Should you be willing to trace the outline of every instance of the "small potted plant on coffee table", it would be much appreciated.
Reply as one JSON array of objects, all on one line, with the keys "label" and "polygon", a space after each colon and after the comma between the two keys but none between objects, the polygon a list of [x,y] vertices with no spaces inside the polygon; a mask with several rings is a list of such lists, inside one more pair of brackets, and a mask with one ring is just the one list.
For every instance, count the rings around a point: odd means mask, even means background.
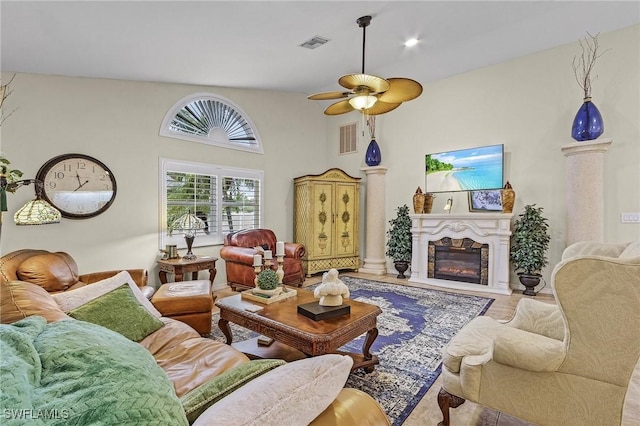
[{"label": "small potted plant on coffee table", "polygon": [[258,281],[258,288],[254,289],[253,293],[269,297],[277,295],[281,293],[283,289],[279,285],[278,277],[276,272],[271,269],[265,269],[260,272],[257,277]]},{"label": "small potted plant on coffee table", "polygon": [[527,288],[522,294],[533,296],[537,295],[534,289],[540,282],[542,268],[548,264],[546,253],[548,249],[550,241],[550,237],[547,220],[542,214],[543,208],[533,204],[524,206],[524,211],[519,215],[519,219],[516,220],[512,236],[512,243],[510,251],[510,258],[517,273],[520,281]]},{"label": "small potted plant on coffee table", "polygon": [[397,208],[397,217],[388,222],[391,226],[387,233],[388,237],[386,255],[390,257],[394,260],[394,266],[398,273],[397,278],[406,278],[404,273],[408,268],[412,255],[412,244],[411,221],[409,214],[409,208],[406,204]]}]

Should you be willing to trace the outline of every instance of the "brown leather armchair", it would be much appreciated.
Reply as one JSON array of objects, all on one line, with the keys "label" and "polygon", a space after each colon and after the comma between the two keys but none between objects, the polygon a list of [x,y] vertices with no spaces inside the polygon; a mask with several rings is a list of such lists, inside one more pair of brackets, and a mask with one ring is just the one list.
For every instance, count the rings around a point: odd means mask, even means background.
[{"label": "brown leather armchair", "polygon": [[[220,257],[225,261],[227,280],[230,287],[235,291],[239,286],[243,289],[254,287],[255,271],[253,265],[253,256],[261,253],[254,247],[261,247],[265,250],[271,250],[273,254],[273,262],[272,269],[277,269],[276,254],[276,244],[277,240],[274,232],[268,229],[250,229],[228,234],[225,238],[224,245],[220,251]],[[284,275],[283,284],[301,287],[305,277],[301,259],[305,253],[305,248],[302,244],[285,242],[284,247],[285,253],[283,265]]]}]

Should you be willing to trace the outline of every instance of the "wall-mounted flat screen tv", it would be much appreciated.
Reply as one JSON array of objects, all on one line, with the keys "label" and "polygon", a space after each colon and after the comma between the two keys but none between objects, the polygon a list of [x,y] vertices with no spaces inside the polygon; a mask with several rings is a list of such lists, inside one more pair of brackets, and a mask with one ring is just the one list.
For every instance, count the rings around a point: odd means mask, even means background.
[{"label": "wall-mounted flat screen tv", "polygon": [[433,193],[446,192],[499,189],[503,187],[504,147],[502,143],[495,145],[429,154],[425,155],[426,187],[426,192]]}]

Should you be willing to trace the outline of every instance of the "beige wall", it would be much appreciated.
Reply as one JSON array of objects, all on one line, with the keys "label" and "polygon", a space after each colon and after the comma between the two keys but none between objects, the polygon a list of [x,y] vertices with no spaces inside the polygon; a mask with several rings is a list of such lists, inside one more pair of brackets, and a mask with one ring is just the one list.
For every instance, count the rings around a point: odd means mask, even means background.
[{"label": "beige wall", "polygon": [[[297,94],[169,84],[18,74],[11,84],[13,92],[7,101],[7,110],[18,109],[2,126],[2,153],[29,178],[34,177],[41,165],[51,158],[60,154],[78,152],[94,156],[109,166],[117,179],[118,189],[114,204],[104,213],[94,218],[82,220],[63,219],[60,224],[25,227],[17,227],[12,220],[13,213],[34,195],[32,185],[8,196],[9,210],[4,216],[1,241],[3,254],[21,248],[38,248],[67,251],[76,259],[82,272],[129,267],[149,268],[153,281],[157,275],[159,207],[158,170],[160,157],[263,170],[265,182],[265,205],[264,224],[285,240],[292,240],[293,196],[292,177],[322,170],[327,163],[325,144],[326,123],[319,107]],[[238,105],[250,116],[262,139],[264,155],[221,148],[159,136],[160,123],[170,107],[187,94],[206,91],[221,95]],[[204,247],[193,250],[197,254],[218,255],[219,247]],[[220,261],[216,283],[225,283],[224,264]]]},{"label": "beige wall", "polygon": [[[265,170],[265,225],[287,240],[292,238],[293,196],[292,177],[339,167],[352,175],[361,177],[368,137],[360,141],[358,154],[338,155],[338,125],[362,119],[357,113],[328,118],[323,116],[321,103],[307,101],[304,94],[195,86],[18,74],[12,84],[13,91],[6,109],[19,108],[2,126],[2,153],[31,178],[45,161],[61,153],[80,152],[95,156],[110,166],[118,181],[117,201],[107,212],[95,218],[38,227],[15,227],[10,216],[34,194],[28,187],[9,195],[9,208],[2,228],[1,253],[21,248],[38,248],[69,251],[77,260],[82,272],[112,268],[147,267],[156,279],[155,261],[158,255],[158,157],[165,157]],[[570,63],[579,50],[576,43],[439,81],[424,83],[424,95],[377,119],[377,135],[383,156],[382,165],[387,167],[385,212],[387,220],[394,216],[397,205],[411,204],[411,197],[418,185],[424,188],[423,162],[425,153],[491,144],[504,143],[507,155],[506,174],[517,194],[515,212],[531,202],[543,207],[551,222],[552,242],[549,258],[551,266],[559,260],[565,241],[565,160],[559,148],[574,141],[570,137],[571,122],[583,98],[574,78]],[[640,224],[620,224],[620,212],[640,212],[640,25],[599,36],[601,47],[613,49],[598,60],[592,98],[604,116],[606,137],[614,140],[605,158],[605,234],[610,242],[640,238]],[[160,122],[169,108],[184,95],[204,91],[215,93],[235,102],[251,117],[263,140],[265,155],[246,153],[158,136]],[[455,193],[454,211],[468,211],[466,193]],[[433,209],[441,211],[449,194],[438,195]],[[218,254],[219,246],[195,249],[196,254]],[[216,284],[224,283],[224,268],[221,261]],[[544,274],[548,282],[551,267]]]},{"label": "beige wall", "polygon": [[[419,185],[424,191],[424,154],[491,144],[504,144],[506,153],[505,176],[517,191],[514,212],[519,213],[527,203],[543,207],[550,223],[552,239],[549,255],[550,266],[544,275],[548,282],[552,266],[559,261],[565,241],[565,160],[560,147],[575,142],[570,135],[572,121],[582,101],[582,92],[575,81],[571,64],[574,56],[580,52],[577,42],[529,56],[426,84],[422,96],[387,114],[378,117],[376,135],[382,154],[382,165],[387,167],[385,212],[387,220],[395,216],[395,208],[405,203],[411,207],[413,194]],[[640,237],[640,224],[621,224],[620,212],[640,212],[640,25],[618,31],[600,34],[599,41],[602,49],[612,49],[598,59],[595,71],[598,77],[593,82],[593,101],[601,111],[605,124],[605,133],[600,138],[613,138],[613,143],[604,158],[605,192],[605,236],[608,241],[626,241]],[[338,156],[330,152],[331,164],[347,169],[363,166],[367,140],[362,142],[358,156]],[[467,192],[438,194],[434,204],[434,211],[442,211],[447,198],[454,195],[454,212],[468,212]],[[328,132],[331,147],[337,137],[337,129],[340,124],[358,120],[356,112],[331,119]],[[518,280],[514,274],[511,280],[513,286]]]}]

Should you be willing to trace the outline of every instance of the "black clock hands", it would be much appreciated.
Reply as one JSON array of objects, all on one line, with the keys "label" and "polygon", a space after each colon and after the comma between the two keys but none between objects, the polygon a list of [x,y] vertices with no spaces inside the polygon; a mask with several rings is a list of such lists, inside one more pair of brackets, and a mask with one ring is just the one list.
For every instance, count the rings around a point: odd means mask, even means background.
[{"label": "black clock hands", "polygon": [[86,182],[80,184],[79,187],[74,190],[74,192],[78,190],[88,183],[89,183],[89,180],[84,181]]},{"label": "black clock hands", "polygon": [[78,181],[79,186],[74,190],[74,192],[78,190],[88,183],[89,182],[88,178],[83,184],[80,177],[77,171],[76,172],[76,177]]}]

